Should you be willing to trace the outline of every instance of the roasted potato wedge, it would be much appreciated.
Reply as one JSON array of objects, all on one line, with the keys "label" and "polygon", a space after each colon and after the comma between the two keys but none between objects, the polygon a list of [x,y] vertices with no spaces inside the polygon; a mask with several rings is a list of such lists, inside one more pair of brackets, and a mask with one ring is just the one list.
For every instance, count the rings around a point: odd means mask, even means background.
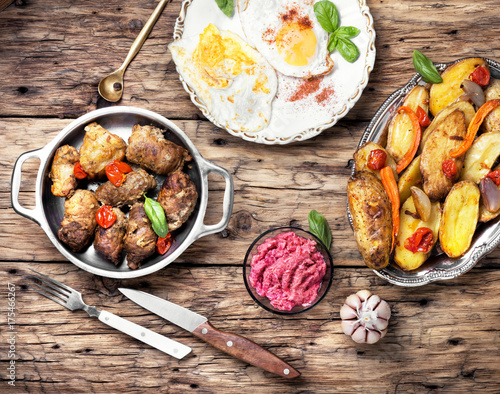
[{"label": "roasted potato wedge", "polygon": [[[389,125],[387,141],[387,150],[396,162],[400,161],[408,150],[411,148],[414,132],[410,116],[405,112],[395,114]],[[409,107],[415,112],[419,106],[428,114],[428,109],[429,91],[423,86],[417,85],[409,92],[402,105]]]},{"label": "roasted potato wedge", "polygon": [[411,194],[411,187],[414,186],[422,187],[422,176],[420,170],[420,165],[421,157],[417,155],[403,173],[399,180],[398,185],[400,200],[402,204],[406,201]]},{"label": "roasted potato wedge", "polygon": [[[490,132],[500,132],[500,107],[497,107],[490,112],[486,117],[483,122],[482,127],[485,131]],[[500,80],[492,78],[491,77],[489,86],[485,89],[485,97],[486,101],[496,99],[500,99]]]},{"label": "roasted potato wedge", "polygon": [[453,102],[464,93],[461,85],[464,79],[469,79],[470,74],[478,67],[482,66],[489,69],[487,62],[481,58],[468,58],[451,65],[443,71],[441,75],[443,82],[439,84],[433,84],[430,90],[429,105],[431,114],[435,116],[440,111]]},{"label": "roasted potato wedge", "polygon": [[423,133],[419,149],[420,153],[423,149],[425,143],[429,136],[436,128],[449,114],[458,109],[464,113],[465,117],[465,124],[467,129],[469,125],[475,114],[475,110],[473,105],[466,101],[461,101],[451,104],[442,110],[436,115],[431,124],[427,127]]},{"label": "roasted potato wedge", "polygon": [[365,263],[370,268],[378,270],[385,268],[388,265],[391,252],[392,242],[392,221],[391,204],[388,196],[380,180],[372,173],[365,171],[356,172],[348,181],[347,192],[350,212],[352,216],[355,238]]},{"label": "roasted potato wedge", "polygon": [[381,179],[379,171],[375,171],[370,169],[367,164],[369,155],[372,150],[381,149],[387,154],[386,165],[391,166],[396,180],[398,179],[398,174],[396,168],[396,164],[394,160],[383,147],[373,142],[368,142],[361,147],[354,153],[355,169],[357,171],[366,171],[371,172],[376,175],[378,179]]},{"label": "roasted potato wedge", "polygon": [[[466,135],[465,120],[464,113],[459,110],[455,110],[444,119],[430,135],[424,147],[421,157],[420,169],[423,179],[423,189],[431,200],[440,200],[444,199],[458,178],[463,165],[463,156],[453,159],[449,154],[459,147]],[[443,171],[442,166],[446,160],[452,160],[454,161],[458,171],[456,175],[450,180]]]},{"label": "roasted potato wedge", "polygon": [[461,256],[466,253],[469,247],[476,228],[479,216],[480,191],[477,185],[471,181],[461,181],[453,186],[446,199],[444,204],[439,233],[439,239],[442,250],[451,258],[456,258]]},{"label": "roasted potato wedge", "polygon": [[[397,264],[403,269],[409,271],[414,270],[421,266],[427,259],[430,255],[432,248],[438,239],[441,217],[440,202],[431,203],[431,213],[429,221],[424,221],[419,218],[414,204],[413,197],[410,196],[403,205],[400,212],[400,228],[396,243],[394,259]],[[418,252],[414,253],[404,247],[406,239],[412,236],[418,228],[423,227],[431,229],[433,233],[433,237],[432,246],[428,253]]]},{"label": "roasted potato wedge", "polygon": [[500,132],[491,132],[483,134],[476,139],[465,155],[465,159],[460,178],[462,180],[469,180],[477,183],[490,172],[497,159],[500,155]]}]

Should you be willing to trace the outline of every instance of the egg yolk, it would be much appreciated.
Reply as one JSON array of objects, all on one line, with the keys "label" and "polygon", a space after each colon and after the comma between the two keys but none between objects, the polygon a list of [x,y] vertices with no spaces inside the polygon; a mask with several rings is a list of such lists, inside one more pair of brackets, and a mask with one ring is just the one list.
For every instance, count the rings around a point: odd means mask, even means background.
[{"label": "egg yolk", "polygon": [[230,37],[222,37],[219,31],[213,24],[209,24],[202,34],[200,34],[200,41],[193,55],[193,61],[195,65],[203,70],[202,77],[208,85],[215,88],[222,89],[228,86],[233,78],[240,74],[244,69],[247,74],[253,73],[254,60],[247,55],[241,45],[235,40]]},{"label": "egg yolk", "polygon": [[288,64],[295,66],[304,66],[308,64],[311,57],[315,55],[317,41],[316,37],[312,29],[299,25],[299,23],[294,22],[283,26],[278,33],[276,37],[276,42],[279,54]]}]

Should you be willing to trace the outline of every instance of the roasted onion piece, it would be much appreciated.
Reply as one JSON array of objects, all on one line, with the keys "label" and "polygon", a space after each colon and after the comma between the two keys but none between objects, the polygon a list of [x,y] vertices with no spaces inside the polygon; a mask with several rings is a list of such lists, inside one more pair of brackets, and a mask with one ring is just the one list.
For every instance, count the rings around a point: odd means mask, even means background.
[{"label": "roasted onion piece", "polygon": [[490,212],[494,213],[500,210],[500,190],[497,186],[492,179],[486,177],[481,180],[480,185],[480,190],[483,203],[486,209]]},{"label": "roasted onion piece", "polygon": [[479,108],[485,103],[485,95],[483,90],[481,86],[472,81],[468,79],[464,79],[462,83],[462,87],[465,93],[466,97],[471,99],[474,104]]}]

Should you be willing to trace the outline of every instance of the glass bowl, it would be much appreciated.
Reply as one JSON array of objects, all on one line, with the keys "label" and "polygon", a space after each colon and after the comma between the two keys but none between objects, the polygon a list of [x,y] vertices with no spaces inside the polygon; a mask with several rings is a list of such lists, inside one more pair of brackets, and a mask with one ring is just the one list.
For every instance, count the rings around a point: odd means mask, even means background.
[{"label": "glass bowl", "polygon": [[[323,243],[316,236],[309,232],[297,227],[282,227],[271,229],[263,233],[253,241],[246,254],[243,266],[243,276],[245,285],[248,292],[257,304],[267,311],[281,315],[293,315],[302,313],[311,309],[321,302],[327,293],[331,285],[333,277],[333,261],[329,252]],[[301,237],[315,241],[318,246],[318,250],[322,255],[326,264],[326,271],[321,283],[317,296],[311,304],[305,305],[298,305],[289,311],[278,309],[271,304],[270,300],[266,297],[260,296],[250,282],[251,262],[252,258],[257,252],[257,247],[263,243],[269,238],[273,238],[281,233],[290,232],[290,231]]]}]

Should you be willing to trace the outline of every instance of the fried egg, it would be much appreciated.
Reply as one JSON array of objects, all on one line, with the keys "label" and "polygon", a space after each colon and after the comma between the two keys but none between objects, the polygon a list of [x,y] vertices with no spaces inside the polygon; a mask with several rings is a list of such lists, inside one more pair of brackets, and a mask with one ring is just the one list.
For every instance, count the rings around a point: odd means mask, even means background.
[{"label": "fried egg", "polygon": [[195,92],[198,97],[202,100],[217,123],[230,129],[246,132],[256,132],[268,126],[271,117],[272,103],[277,91],[277,78],[275,70],[271,67],[264,57],[237,35],[229,31],[219,31],[215,25],[209,24],[199,36],[182,38],[170,44],[169,48],[178,71],[184,80]]},{"label": "fried egg", "polygon": [[330,57],[327,49],[328,39],[328,34],[320,25],[314,13],[313,5],[315,1],[285,0],[238,0],[238,12],[242,27],[248,42],[259,51],[276,70],[287,76],[303,78],[308,78],[329,73],[333,67],[333,61]]}]

